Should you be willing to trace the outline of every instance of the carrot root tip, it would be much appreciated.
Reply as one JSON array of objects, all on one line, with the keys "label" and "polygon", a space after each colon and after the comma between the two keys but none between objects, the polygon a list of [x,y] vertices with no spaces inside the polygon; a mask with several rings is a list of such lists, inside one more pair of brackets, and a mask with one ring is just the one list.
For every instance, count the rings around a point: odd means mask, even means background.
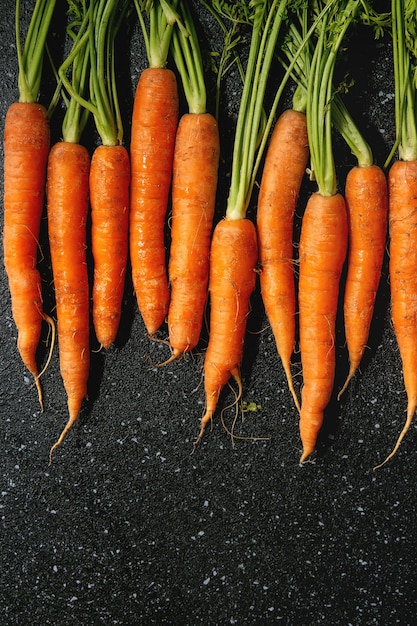
[{"label": "carrot root tip", "polygon": [[339,402],[341,398],[341,397],[346,390],[350,382],[354,376],[357,370],[358,366],[356,363],[351,363],[350,366],[349,372],[344,384],[338,394],[337,399]]}]

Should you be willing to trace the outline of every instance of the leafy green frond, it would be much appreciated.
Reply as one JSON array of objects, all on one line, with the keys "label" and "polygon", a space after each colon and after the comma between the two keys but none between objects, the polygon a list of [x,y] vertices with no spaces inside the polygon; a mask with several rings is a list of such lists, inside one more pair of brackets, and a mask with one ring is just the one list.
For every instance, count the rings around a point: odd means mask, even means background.
[{"label": "leafy green frond", "polygon": [[184,28],[179,18],[177,11],[178,0],[162,0],[156,1],[142,0],[134,0],[134,3],[144,40],[148,61],[149,67],[153,67],[162,68],[166,66],[171,42],[173,26],[177,25],[181,28]]},{"label": "leafy green frond", "polygon": [[175,28],[173,32],[173,54],[175,63],[180,74],[190,113],[206,113],[206,90],[203,63],[198,37],[191,12],[188,6],[187,0],[180,2],[179,7],[180,15],[180,19],[186,30],[186,34],[182,28]]},{"label": "leafy green frond", "polygon": [[38,97],[40,86],[44,53],[48,32],[57,0],[36,0],[23,48],[22,46],[20,30],[20,0],[16,0],[15,17],[15,27],[16,43],[18,62],[18,78],[19,100],[22,102],[35,102]]}]

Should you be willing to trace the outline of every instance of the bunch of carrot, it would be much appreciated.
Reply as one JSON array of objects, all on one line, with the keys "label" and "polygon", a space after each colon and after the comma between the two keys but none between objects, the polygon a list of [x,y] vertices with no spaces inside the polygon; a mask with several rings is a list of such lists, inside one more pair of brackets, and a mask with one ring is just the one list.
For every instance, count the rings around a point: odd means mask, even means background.
[{"label": "bunch of carrot", "polygon": [[[259,0],[254,3],[203,0],[201,4],[218,20],[226,39],[217,82],[234,62],[244,81],[234,135],[229,192],[223,218],[214,226],[221,145],[217,117],[209,113],[204,62],[192,9],[186,0],[133,0],[146,49],[148,66],[141,74],[134,97],[129,151],[123,144],[123,130],[116,85],[115,38],[129,5],[116,0],[70,0],[70,52],[58,69],[59,89],[66,108],[61,141],[50,150],[48,112],[37,103],[44,47],[55,3],[37,0],[24,49],[19,42],[19,2],[15,3],[20,102],[10,107],[5,126],[4,256],[22,359],[35,379],[42,405],[36,354],[43,319],[54,329],[55,323],[42,309],[42,289],[36,265],[40,221],[46,188],[48,227],[55,297],[61,373],[68,398],[69,420],[51,450],[51,455],[77,419],[87,391],[90,362],[90,296],[92,301],[92,323],[99,346],[107,349],[115,340],[121,319],[123,290],[130,255],[133,286],[146,330],[153,339],[166,321],[172,360],[195,349],[200,340],[205,310],[209,310],[209,339],[204,361],[205,407],[196,444],[214,414],[223,388],[232,377],[237,385],[236,405],[242,397],[241,365],[250,301],[258,275],[263,302],[300,422],[301,463],[311,458],[334,388],[336,360],[336,318],[343,299],[344,330],[350,365],[346,381],[337,394],[339,399],[359,368],[367,342],[382,268],[389,219],[392,317],[402,359],[408,400],[407,420],[390,458],[408,430],[417,405],[415,349],[416,317],[411,298],[415,272],[414,213],[409,207],[414,191],[417,136],[410,23],[415,19],[408,0],[393,0],[391,14],[377,15],[366,0],[315,0],[309,4],[284,0]],[[398,147],[400,160],[391,167],[388,182],[334,85],[334,69],[348,30],[357,19],[379,27],[393,25],[397,141],[385,167]],[[343,194],[339,191],[332,143],[335,130],[343,137],[358,163],[348,173]],[[300,192],[307,170],[318,188],[309,198],[303,214],[297,259],[294,244],[294,218]],[[101,145],[91,155],[80,139],[89,116],[93,117]],[[299,333],[303,388],[298,396],[291,369]],[[288,81],[295,81],[291,108],[276,116]],[[244,64],[235,53],[241,41],[240,31],[248,34],[248,55]],[[279,56],[283,73],[277,86],[271,82],[271,69]],[[93,281],[89,284],[86,249],[92,245]],[[180,117],[179,79],[188,110]],[[166,245],[167,216],[171,205],[170,244]],[[247,217],[249,205],[257,203],[256,221]],[[91,240],[86,228],[91,207]],[[171,54],[175,69],[167,68]],[[28,158],[34,166],[23,166]]]}]

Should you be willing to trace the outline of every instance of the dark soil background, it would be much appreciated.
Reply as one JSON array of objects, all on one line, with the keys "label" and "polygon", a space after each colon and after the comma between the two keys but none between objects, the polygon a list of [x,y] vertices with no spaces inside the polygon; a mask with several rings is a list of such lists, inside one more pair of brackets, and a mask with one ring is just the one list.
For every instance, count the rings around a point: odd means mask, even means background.
[{"label": "dark soil background", "polygon": [[[122,323],[117,343],[106,352],[93,352],[89,394],[78,421],[48,467],[48,452],[67,419],[66,399],[59,371],[57,348],[43,380],[45,411],[41,414],[33,385],[19,358],[5,271],[0,272],[1,305],[0,358],[0,541],[0,614],[3,624],[22,626],[31,623],[47,625],[226,624],[413,624],[416,618],[416,508],[417,432],[414,424],[394,460],[379,471],[371,470],[389,452],[404,422],[406,401],[398,352],[389,317],[389,290],[386,262],[365,362],[340,403],[331,402],[315,462],[300,467],[298,421],[257,290],[254,295],[243,364],[244,401],[258,407],[237,421],[235,432],[246,437],[266,436],[268,441],[236,440],[234,447],[217,414],[195,454],[191,454],[204,404],[202,375],[205,340],[194,354],[160,369],[154,366],[168,357],[167,345],[148,340],[129,281],[126,286]],[[375,43],[369,31],[361,28],[354,33],[338,72],[350,71],[355,82],[345,100],[373,148],[377,163],[382,166],[394,140],[392,63],[389,36]],[[129,119],[135,86],[146,59],[134,12],[119,45],[120,88],[127,146],[129,141]],[[2,1],[0,59],[1,68],[0,107],[2,131],[7,107],[18,97],[13,1]],[[240,90],[238,76],[233,72],[225,79],[221,113],[222,158],[219,187],[218,218],[224,213],[232,138]],[[196,11],[203,49],[219,49],[221,42],[214,21],[201,8]],[[40,244],[44,257],[41,263],[46,311],[54,305],[44,219]],[[50,36],[51,50],[58,59],[64,46],[65,10],[59,1]],[[338,138],[334,139],[340,189],[354,159]],[[40,100],[47,105],[55,85],[46,62]],[[346,374],[346,354],[339,330],[337,389]],[[52,120],[52,141],[59,140],[63,110],[57,110]],[[91,124],[83,138],[92,151],[97,140]],[[312,185],[306,182],[301,193],[298,220]],[[32,3],[24,2],[21,28],[25,30]],[[234,395],[226,389],[219,408],[227,407]],[[223,417],[230,428],[235,413],[228,409]],[[38,357],[44,362],[46,330]],[[294,356],[294,373],[300,372],[299,357]],[[291,102],[287,92],[280,110]],[[255,197],[249,216],[257,210]]]}]

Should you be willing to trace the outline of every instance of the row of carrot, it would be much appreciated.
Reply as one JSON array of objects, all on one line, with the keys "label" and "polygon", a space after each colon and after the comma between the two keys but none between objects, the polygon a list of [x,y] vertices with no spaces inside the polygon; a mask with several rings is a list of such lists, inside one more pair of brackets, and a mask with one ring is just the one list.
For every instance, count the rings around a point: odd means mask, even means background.
[{"label": "row of carrot", "polygon": [[[92,312],[95,334],[103,349],[112,344],[118,331],[126,271],[130,257],[133,284],[144,323],[151,338],[167,320],[171,361],[198,346],[209,293],[209,339],[204,362],[206,406],[196,444],[215,412],[222,389],[232,377],[238,385],[237,403],[243,394],[240,370],[251,297],[258,272],[262,297],[300,421],[301,463],[311,458],[333,390],[335,374],[335,330],[341,274],[347,258],[343,316],[351,369],[340,396],[359,367],[367,341],[381,272],[389,217],[390,277],[393,322],[403,361],[405,387],[409,398],[406,424],[390,457],[395,453],[413,418],[417,402],[415,347],[417,324],[413,294],[417,292],[413,202],[416,174],[413,60],[407,35],[413,18],[410,0],[393,1],[391,13],[376,13],[366,0],[315,0],[311,3],[271,0],[253,3],[201,2],[202,8],[214,16],[225,37],[218,67],[220,83],[224,69],[234,65],[242,77],[243,85],[235,131],[229,192],[225,214],[213,229],[221,148],[217,120],[208,110],[203,58],[190,4],[184,0],[134,1],[150,65],[140,76],[133,106],[129,152],[123,144],[123,130],[117,95],[114,40],[130,6],[128,0],[70,0],[68,29],[71,51],[57,71],[57,94],[66,106],[61,141],[50,148],[48,111],[37,103],[45,45],[55,1],[37,0],[24,47],[16,20],[20,102],[11,105],[6,117],[4,139],[4,256],[22,360],[35,378],[42,404],[36,353],[44,319],[55,332],[55,321],[43,311],[37,253],[45,188],[61,372],[68,398],[69,420],[51,451],[51,456],[75,422],[87,392],[90,350],[86,223],[91,205],[91,246],[94,263]],[[333,82],[335,66],[348,29],[358,20],[378,34],[388,27],[393,36],[397,142],[386,166],[398,148],[399,160],[389,169],[388,188],[384,170],[374,164],[372,152],[345,106]],[[334,128],[343,136],[358,162],[347,177],[344,196],[338,192],[332,142]],[[294,214],[306,170],[318,188],[309,198],[303,215],[297,263],[298,282],[296,298],[293,245]],[[297,314],[303,381],[301,401],[294,390],[290,365],[295,345]],[[91,156],[80,140],[89,115],[93,116],[102,143]],[[267,110],[265,92],[272,82],[271,68],[278,57],[284,72]],[[276,118],[283,94],[291,79],[295,84],[293,107]],[[172,205],[169,260],[166,268],[165,231],[169,201]],[[259,180],[256,225],[246,215]],[[180,117],[178,76],[189,110]],[[244,68],[237,51],[247,35],[248,55]],[[171,53],[177,72],[167,68]]]}]

